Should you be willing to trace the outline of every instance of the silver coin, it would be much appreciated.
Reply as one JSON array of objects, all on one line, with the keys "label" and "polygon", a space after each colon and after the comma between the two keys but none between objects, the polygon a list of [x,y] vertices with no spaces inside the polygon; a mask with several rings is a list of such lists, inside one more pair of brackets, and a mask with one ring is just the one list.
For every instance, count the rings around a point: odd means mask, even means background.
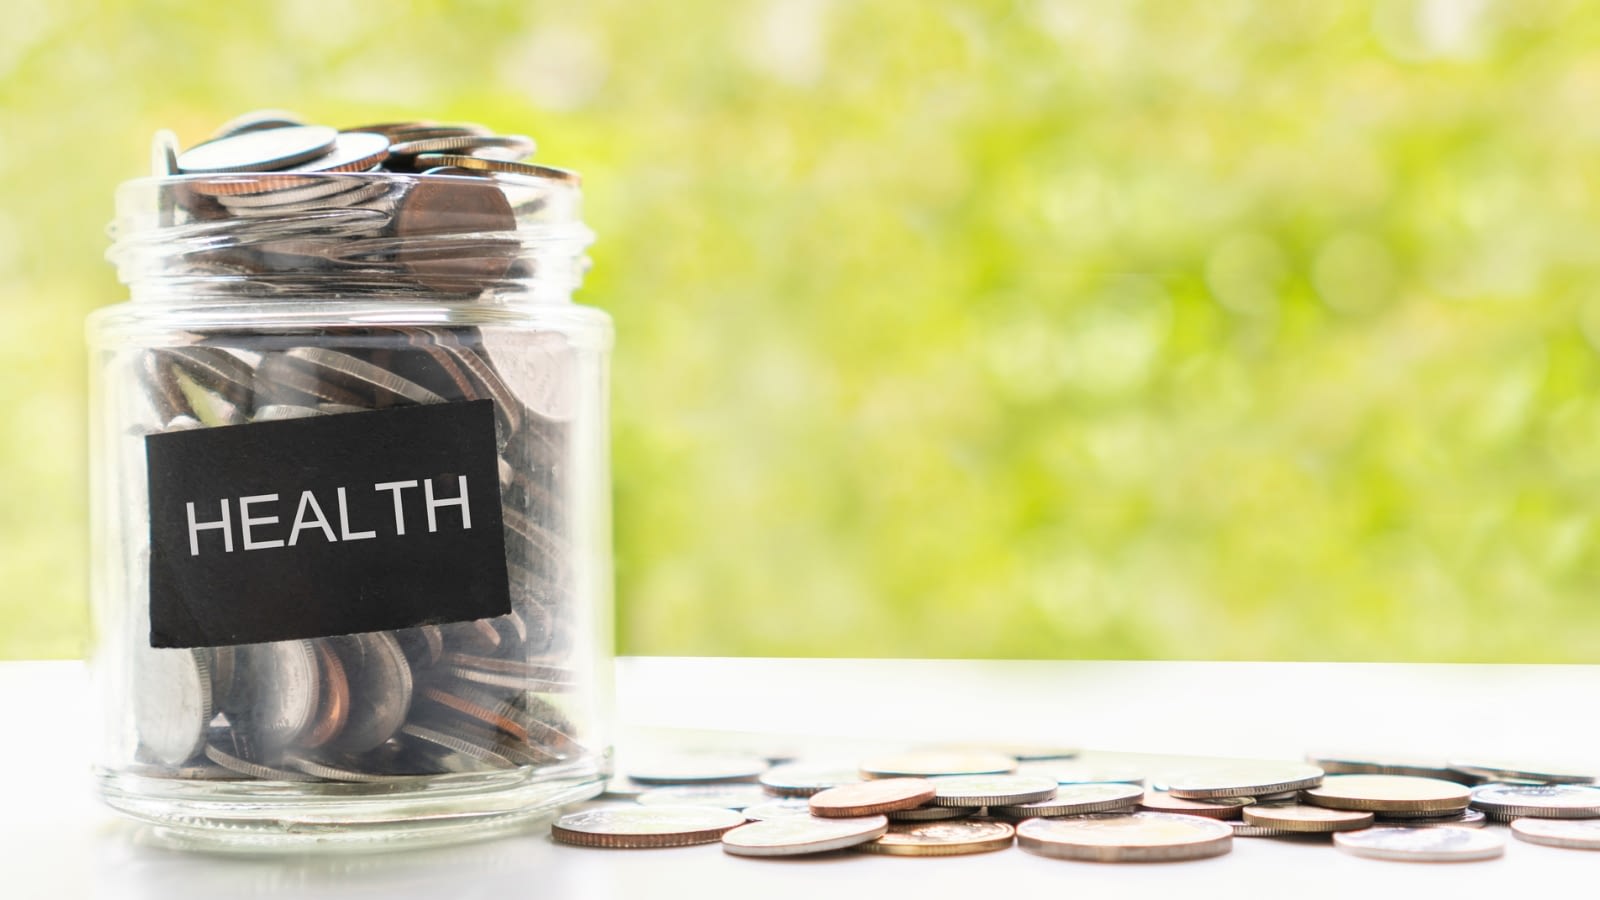
[{"label": "silver coin", "polygon": [[1520,818],[1511,823],[1511,831],[1515,837],[1525,842],[1569,849],[1600,850],[1600,819],[1560,819]]},{"label": "silver coin", "polygon": [[1573,819],[1600,818],[1600,788],[1591,785],[1559,784],[1525,785],[1492,783],[1473,788],[1471,795],[1471,806],[1500,821],[1521,817]]},{"label": "silver coin", "polygon": [[626,806],[591,809],[562,816],[552,827],[552,837],[559,842],[583,846],[619,848],[644,848],[686,846],[717,841],[725,832],[745,824],[745,818],[736,811],[709,807]]},{"label": "silver coin", "polygon": [[557,421],[570,421],[579,403],[578,388],[581,376],[578,357],[565,336],[556,332],[529,332],[500,328],[485,328],[481,336],[483,353],[504,383],[528,409],[545,418]]},{"label": "silver coin", "polygon": [[1251,838],[1260,837],[1272,838],[1287,837],[1304,837],[1305,834],[1274,827],[1253,825],[1240,821],[1225,822],[1233,829],[1234,836]]},{"label": "silver coin", "polygon": [[1318,767],[1301,763],[1262,761],[1240,761],[1213,766],[1172,777],[1168,782],[1168,791],[1172,796],[1190,799],[1208,799],[1222,797],[1258,797],[1262,795],[1294,791],[1314,787],[1322,782],[1324,772]]},{"label": "silver coin", "polygon": [[304,773],[292,771],[255,762],[229,752],[214,743],[207,743],[204,750],[206,757],[216,764],[233,772],[251,778],[268,781],[295,782],[312,782],[318,779]]},{"label": "silver coin", "polygon": [[803,855],[844,849],[876,839],[888,831],[888,820],[883,815],[853,818],[783,817],[756,822],[733,829],[723,834],[721,840],[724,851],[736,855],[765,857]]},{"label": "silver coin", "polygon": [[437,729],[409,722],[401,728],[400,733],[424,744],[450,752],[448,754],[435,756],[435,760],[450,771],[467,772],[481,771],[485,768],[496,769],[515,769],[518,765],[509,759],[471,740],[465,739],[444,729]]},{"label": "silver coin", "polygon": [[1060,784],[1119,783],[1143,785],[1147,776],[1145,772],[1132,766],[1076,760],[1061,761],[1040,761],[1023,763],[1017,770],[1017,774],[1036,775],[1053,778]]},{"label": "silver coin", "polygon": [[794,816],[810,816],[808,800],[801,798],[784,798],[774,799],[768,795],[760,804],[745,807],[742,811],[746,818],[752,821],[760,821],[776,818]]},{"label": "silver coin", "polygon": [[1120,783],[1093,783],[1074,785],[1058,785],[1054,797],[1017,805],[996,805],[991,808],[991,813],[1011,818],[1054,817],[1111,811],[1133,807],[1144,797],[1144,791],[1140,786]]},{"label": "silver coin", "polygon": [[861,764],[860,769],[866,776],[875,778],[898,777],[923,777],[965,775],[1008,774],[1017,771],[1018,762],[1012,756],[986,751],[934,750],[920,750],[869,759]]},{"label": "silver coin", "polygon": [[1299,833],[1325,833],[1363,829],[1372,826],[1375,820],[1374,814],[1370,812],[1334,809],[1302,804],[1270,804],[1249,806],[1243,809],[1243,821],[1248,824]]},{"label": "silver coin", "polygon": [[1017,826],[1017,843],[1024,849],[1040,855],[1069,859],[1109,862],[1147,862],[1198,859],[1226,854],[1231,849],[1234,830],[1229,824],[1196,816],[1140,812],[1124,814],[1109,813],[1072,817],[1030,819]]},{"label": "silver coin", "polygon": [[1550,784],[1593,784],[1596,780],[1594,773],[1575,771],[1571,768],[1530,763],[1498,760],[1453,760],[1448,763],[1448,769],[1492,782],[1530,782]]},{"label": "silver coin", "polygon": [[1487,816],[1481,811],[1469,808],[1456,814],[1441,816],[1412,816],[1381,813],[1376,816],[1376,827],[1412,827],[1453,826],[1459,827],[1480,828],[1486,824]]},{"label": "silver coin", "polygon": [[963,819],[978,813],[978,807],[956,807],[924,806],[912,809],[892,811],[884,814],[893,822],[924,822]]},{"label": "silver coin", "polygon": [[729,784],[681,785],[655,788],[638,796],[637,803],[648,806],[699,806],[740,809],[765,803],[773,799],[758,784]]},{"label": "silver coin", "polygon": [[185,173],[214,173],[270,171],[287,168],[322,157],[334,150],[338,134],[334,129],[322,126],[292,126],[245,132],[216,139],[193,147],[178,156],[178,167]]},{"label": "silver coin", "polygon": [[1504,854],[1504,840],[1497,835],[1486,831],[1444,826],[1421,828],[1373,828],[1357,831],[1335,833],[1333,838],[1335,847],[1355,855],[1377,859],[1425,862],[1448,862],[1492,859]]},{"label": "silver coin", "polygon": [[376,748],[396,734],[405,722],[412,703],[414,683],[410,666],[397,640],[389,632],[374,632],[328,639],[343,665],[350,684],[350,713],[344,729],[328,746],[331,751],[359,753]]},{"label": "silver coin", "polygon": [[915,825],[894,827],[886,834],[873,841],[855,846],[858,851],[883,855],[926,857],[965,855],[1007,849],[1013,842],[1015,831],[1007,822],[975,821],[935,822]]},{"label": "silver coin", "polygon": [[133,703],[134,717],[141,744],[155,760],[170,766],[180,766],[198,754],[203,744],[206,726],[213,714],[210,671],[205,657],[189,649],[161,649],[140,646],[134,656]]},{"label": "silver coin", "polygon": [[320,698],[319,670],[313,645],[308,641],[282,641],[272,643],[245,645],[237,648],[237,688],[227,714],[233,727],[248,734],[268,751],[289,745],[307,729],[317,713]]},{"label": "silver coin", "polygon": [[320,347],[304,347],[290,350],[284,354],[286,358],[306,367],[320,378],[338,382],[362,391],[370,391],[379,401],[400,400],[418,404],[441,403],[444,399],[432,391],[382,368],[352,355]]}]

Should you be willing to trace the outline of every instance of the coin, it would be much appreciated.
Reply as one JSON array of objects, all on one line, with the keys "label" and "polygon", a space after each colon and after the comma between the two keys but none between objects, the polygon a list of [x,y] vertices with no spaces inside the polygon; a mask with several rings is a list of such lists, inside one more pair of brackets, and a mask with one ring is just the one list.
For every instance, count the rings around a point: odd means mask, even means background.
[{"label": "coin", "polygon": [[300,347],[285,352],[284,357],[303,367],[318,378],[337,383],[362,395],[370,397],[379,407],[391,405],[396,402],[420,404],[441,403],[443,398],[431,391],[350,354],[318,347]]},{"label": "coin", "polygon": [[395,776],[385,774],[374,774],[328,765],[305,756],[291,755],[284,759],[283,763],[286,768],[328,781],[356,783],[387,783]]},{"label": "coin", "polygon": [[636,798],[638,803],[650,806],[664,805],[671,806],[698,806],[741,809],[766,803],[772,799],[758,785],[741,783],[726,784],[682,785],[654,788],[641,794]]},{"label": "coin", "polygon": [[[517,231],[517,218],[505,194],[494,183],[420,181],[409,188],[393,218],[392,229],[399,242],[394,259],[424,286],[443,291],[480,290],[487,284],[504,276],[520,249],[518,241],[486,236]],[[460,235],[474,235],[469,243],[451,237]]]},{"label": "coin", "polygon": [[1055,797],[1016,805],[997,805],[990,808],[992,814],[1013,818],[1049,817],[1102,812],[1130,808],[1137,805],[1144,792],[1138,785],[1099,783],[1057,786]]},{"label": "coin", "polygon": [[954,807],[925,806],[912,809],[892,811],[885,814],[891,822],[916,822],[950,820],[969,817],[978,812],[978,807]]},{"label": "coin", "polygon": [[1052,778],[1061,784],[1096,783],[1123,783],[1143,785],[1146,779],[1146,773],[1132,766],[1072,760],[1068,761],[1041,761],[1024,763],[1018,767],[1017,774],[1037,775]]},{"label": "coin", "polygon": [[864,780],[861,774],[854,768],[815,763],[795,762],[775,766],[759,776],[759,781],[767,792],[778,796],[795,797],[808,797],[829,788],[841,785],[858,783]]},{"label": "coin", "polygon": [[[509,769],[517,767],[511,760],[478,742],[466,739],[448,730],[432,728],[412,722],[401,727],[400,733],[432,747],[448,751],[493,769]],[[451,768],[450,771],[476,771],[480,766],[466,766],[459,768]]]},{"label": "coin", "polygon": [[1492,783],[1471,789],[1470,805],[1498,821],[1521,817],[1568,819],[1600,818],[1600,787],[1570,784],[1523,785]]},{"label": "coin", "polygon": [[316,159],[333,151],[337,141],[337,131],[323,126],[290,126],[232,134],[193,147],[178,156],[178,167],[184,174],[269,171],[287,168]]},{"label": "coin", "polygon": [[908,777],[924,777],[950,775],[1004,774],[1014,772],[1019,764],[1015,759],[1007,755],[990,752],[923,750],[873,758],[862,763],[859,770],[869,778]]},{"label": "coin", "polygon": [[1477,828],[1485,825],[1487,818],[1483,812],[1469,808],[1456,813],[1436,816],[1428,815],[1377,813],[1376,818],[1376,826],[1424,827],[1442,825]]},{"label": "coin", "polygon": [[1440,760],[1424,757],[1409,757],[1386,754],[1308,754],[1306,761],[1323,769],[1326,774],[1375,774],[1435,778],[1451,780],[1459,777]]},{"label": "coin", "polygon": [[1049,799],[1056,796],[1058,785],[1053,779],[1034,776],[1003,775],[970,775],[942,776],[932,779],[936,792],[931,805],[952,807],[997,806],[1016,806]]},{"label": "coin", "polygon": [[454,135],[411,140],[393,145],[390,152],[397,158],[413,157],[425,153],[463,154],[510,161],[516,161],[533,154],[536,148],[535,140],[525,135]]},{"label": "coin", "polygon": [[1511,831],[1515,837],[1525,842],[1569,849],[1600,850],[1600,819],[1563,819],[1521,818],[1511,822]]},{"label": "coin", "polygon": [[1256,801],[1251,798],[1218,798],[1210,800],[1191,800],[1172,796],[1165,791],[1146,791],[1139,803],[1141,809],[1148,811],[1205,816],[1211,818],[1232,820],[1241,818],[1243,809]]},{"label": "coin", "polygon": [[1015,832],[1013,826],[1002,822],[982,821],[963,821],[959,822],[939,822],[906,826],[891,826],[890,830],[873,841],[856,845],[856,851],[878,854],[905,856],[949,856],[988,852],[1009,848],[1013,842]]},{"label": "coin", "polygon": [[888,830],[888,821],[883,815],[863,817],[827,818],[790,816],[760,821],[738,827],[723,834],[721,840],[724,851],[736,855],[765,857],[803,855],[843,849],[876,839]]},{"label": "coin", "polygon": [[350,711],[343,730],[330,743],[330,749],[342,752],[359,753],[377,748],[396,734],[404,723],[412,702],[413,684],[411,669],[395,637],[387,632],[375,632],[327,639],[338,654],[351,687]]},{"label": "coin", "polygon": [[669,755],[632,763],[626,774],[635,781],[648,784],[669,784],[714,782],[739,782],[756,780],[768,767],[764,759],[751,756],[702,753]]},{"label": "coin", "polygon": [[741,813],[726,809],[688,806],[634,806],[585,810],[562,816],[552,827],[552,838],[558,842],[581,846],[615,848],[648,848],[675,847],[716,842],[728,831],[746,823]]},{"label": "coin", "polygon": [[1334,809],[1310,805],[1294,804],[1251,805],[1243,810],[1243,819],[1247,824],[1300,833],[1323,833],[1353,830],[1370,827],[1374,822],[1374,813],[1368,812]]},{"label": "coin", "polygon": [[350,704],[350,685],[340,659],[326,643],[321,641],[313,643],[317,655],[320,680],[319,686],[320,704],[316,717],[299,743],[303,747],[316,748],[328,743],[342,731],[348,719]]},{"label": "coin", "polygon": [[1159,813],[1136,812],[1094,814],[1078,817],[1032,819],[1019,824],[1016,829],[1018,846],[1035,854],[1066,859],[1109,862],[1149,862],[1199,859],[1225,854],[1231,849],[1233,830],[1228,824],[1200,817]]},{"label": "coin", "polygon": [[1465,808],[1472,795],[1468,788],[1460,784],[1439,779],[1389,775],[1336,775],[1327,777],[1321,786],[1304,791],[1303,798],[1310,804],[1337,809],[1394,813],[1416,812],[1437,814]]},{"label": "coin", "polygon": [[305,782],[316,781],[315,777],[299,772],[291,771],[258,763],[228,752],[216,743],[207,743],[204,750],[205,756],[213,762],[231,771],[250,778],[268,781]]},{"label": "coin", "polygon": [[1298,763],[1262,761],[1242,761],[1210,767],[1170,778],[1167,789],[1171,796],[1189,799],[1210,799],[1224,797],[1250,797],[1306,789],[1322,782],[1323,770],[1314,766]]},{"label": "coin", "polygon": [[748,820],[755,821],[791,816],[810,816],[810,810],[807,800],[800,798],[787,798],[773,799],[769,797],[760,804],[745,807],[742,811]]},{"label": "coin", "polygon": [[1485,781],[1496,782],[1513,782],[1524,781],[1551,784],[1590,784],[1596,781],[1593,773],[1576,772],[1566,768],[1508,761],[1464,760],[1452,760],[1447,764],[1451,770],[1473,776]]},{"label": "coin", "polygon": [[874,780],[829,788],[811,796],[809,802],[810,811],[815,816],[844,818],[876,815],[893,811],[910,809],[923,806],[935,798],[935,785],[924,778],[891,778]]},{"label": "coin", "polygon": [[1504,853],[1504,840],[1497,835],[1485,831],[1446,826],[1423,828],[1373,828],[1357,831],[1336,833],[1333,837],[1335,847],[1355,855],[1376,859],[1425,862],[1447,862],[1481,860],[1499,857]]},{"label": "coin", "polygon": [[520,163],[469,155],[437,153],[424,153],[416,156],[414,165],[422,169],[445,167],[499,174],[510,174],[551,180],[576,186],[581,184],[581,177],[577,172],[567,169],[529,163]]},{"label": "coin", "polygon": [[247,645],[238,648],[236,704],[226,712],[235,730],[246,732],[266,750],[291,744],[309,727],[319,709],[320,679],[316,653],[310,641],[284,641],[271,643]]},{"label": "coin", "polygon": [[206,726],[213,714],[212,683],[207,658],[188,649],[162,649],[141,647],[134,656],[133,701],[134,718],[141,746],[157,761],[172,766],[180,766],[198,754],[204,742]]}]

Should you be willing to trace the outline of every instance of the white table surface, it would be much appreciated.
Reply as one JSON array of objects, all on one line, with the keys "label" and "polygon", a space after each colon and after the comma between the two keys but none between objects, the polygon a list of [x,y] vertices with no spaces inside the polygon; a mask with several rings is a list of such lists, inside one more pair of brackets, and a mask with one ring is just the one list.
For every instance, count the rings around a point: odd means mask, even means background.
[{"label": "white table surface", "polygon": [[[976,897],[1050,891],[1050,896],[1237,897],[1265,889],[1290,896],[1465,897],[1588,891],[1600,869],[1600,853],[1532,846],[1509,838],[1504,858],[1475,864],[1409,864],[1358,859],[1316,843],[1237,838],[1229,856],[1197,862],[1139,865],[1081,863],[1038,858],[1020,850],[942,859],[885,858],[845,852],[801,860],[755,860],[726,856],[715,846],[643,851],[609,851],[555,846],[542,826],[512,837],[449,848],[389,854],[242,859],[197,855],[154,847],[93,797],[87,769],[87,723],[77,714],[87,683],[78,663],[0,663],[0,710],[5,711],[0,770],[7,773],[0,808],[0,897],[292,898],[795,897]],[[622,756],[646,746],[853,748],[983,739],[1066,743],[1106,751],[1297,759],[1310,749],[1559,760],[1600,772],[1600,667],[1329,664],[987,662],[632,658],[618,661],[618,723]]]}]

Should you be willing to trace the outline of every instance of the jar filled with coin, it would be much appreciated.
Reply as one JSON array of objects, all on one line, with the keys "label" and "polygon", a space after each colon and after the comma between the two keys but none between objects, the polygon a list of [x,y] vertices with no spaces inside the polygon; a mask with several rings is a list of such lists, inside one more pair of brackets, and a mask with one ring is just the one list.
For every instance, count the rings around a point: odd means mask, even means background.
[{"label": "jar filled with coin", "polygon": [[466,124],[389,123],[342,130],[260,113],[229,123],[209,140],[181,151],[169,132],[156,136],[152,175],[118,189],[111,253],[130,298],[91,316],[91,606],[96,638],[91,658],[102,735],[95,769],[106,802],[181,841],[261,848],[458,840],[516,826],[558,805],[598,794],[610,772],[611,577],[606,383],[612,329],[605,313],[572,303],[592,235],[580,219],[580,181],[573,171],[527,162],[534,141]]}]

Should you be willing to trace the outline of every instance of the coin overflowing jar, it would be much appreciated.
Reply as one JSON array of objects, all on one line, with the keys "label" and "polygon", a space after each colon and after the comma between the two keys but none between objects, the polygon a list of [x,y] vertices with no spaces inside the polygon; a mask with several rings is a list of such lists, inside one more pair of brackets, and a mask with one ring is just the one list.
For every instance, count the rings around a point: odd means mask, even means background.
[{"label": "coin overflowing jar", "polygon": [[447,841],[509,826],[563,803],[599,794],[609,774],[610,554],[606,376],[612,328],[605,313],[571,303],[592,235],[581,220],[579,177],[570,170],[524,162],[535,142],[476,126],[413,122],[335,129],[273,114],[235,119],[209,140],[182,151],[169,132],[156,136],[152,175],[119,188],[111,254],[131,299],[91,316],[92,609],[98,638],[92,657],[103,727],[97,765],[101,795],[115,808],[191,838],[262,847],[389,840]]}]

